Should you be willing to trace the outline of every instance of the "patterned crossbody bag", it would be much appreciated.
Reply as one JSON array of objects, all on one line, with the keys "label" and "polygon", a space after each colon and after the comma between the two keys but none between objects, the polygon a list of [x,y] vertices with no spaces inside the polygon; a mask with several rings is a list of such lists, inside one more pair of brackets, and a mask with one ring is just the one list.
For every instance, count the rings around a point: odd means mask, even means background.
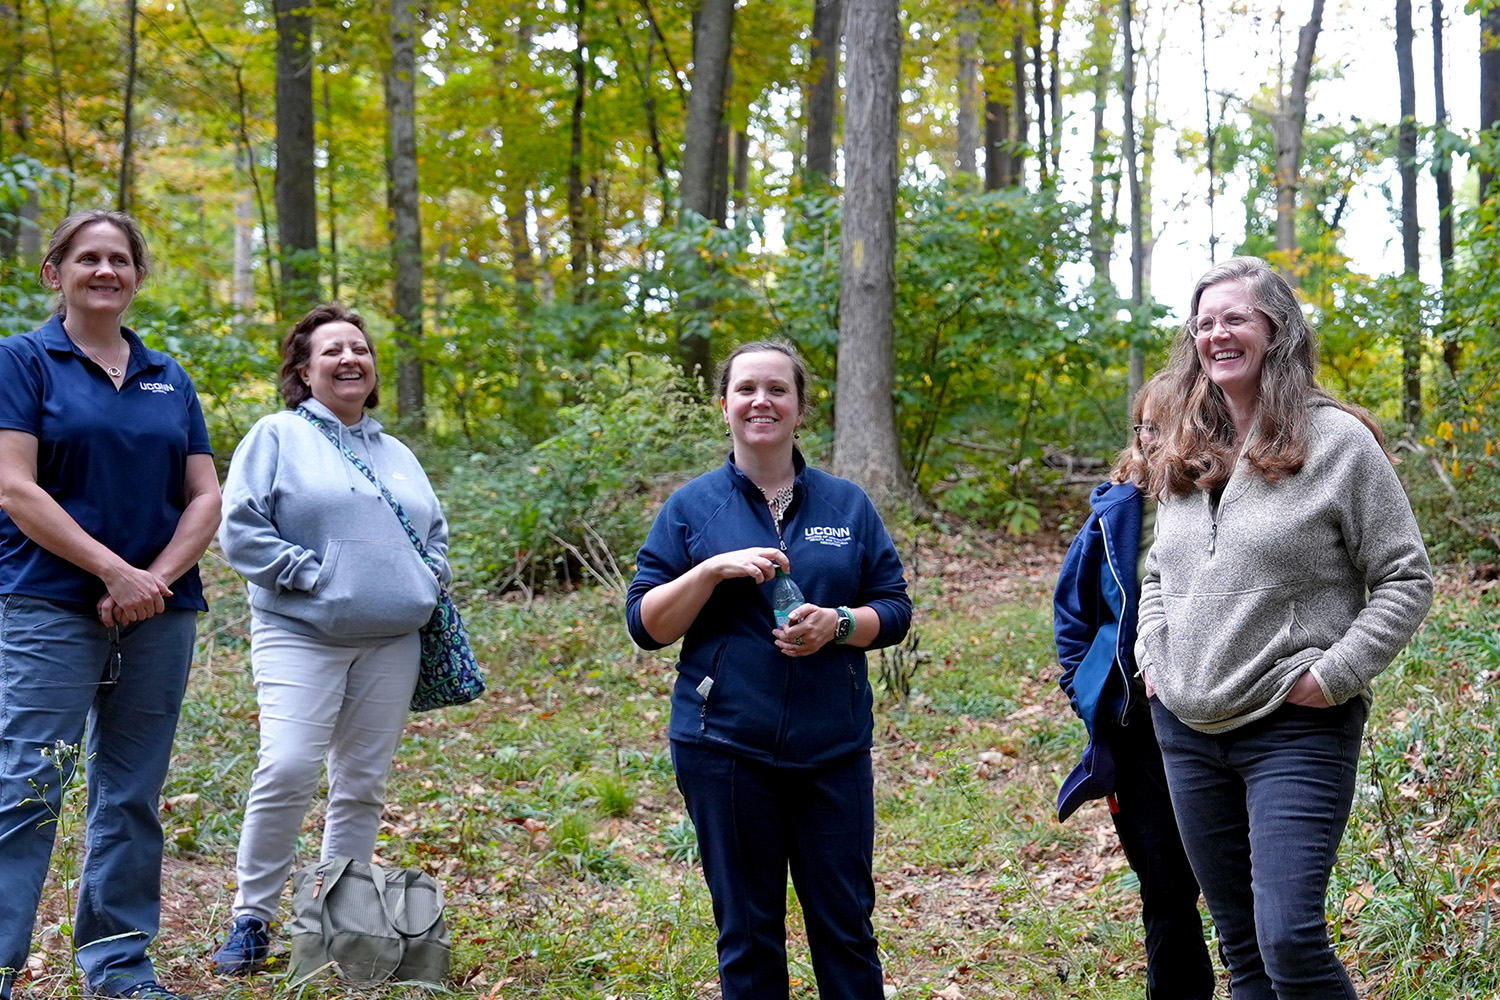
[{"label": "patterned crossbody bag", "polygon": [[425,564],[438,580],[440,592],[436,608],[428,622],[420,630],[421,652],[418,682],[411,701],[411,711],[423,711],[470,702],[484,693],[485,686],[480,667],[473,653],[457,607],[441,580],[440,570],[426,552],[422,541],[400,504],[373,472],[324,422],[304,407],[298,407],[295,412],[317,427],[357,470],[370,480],[396,515]]}]

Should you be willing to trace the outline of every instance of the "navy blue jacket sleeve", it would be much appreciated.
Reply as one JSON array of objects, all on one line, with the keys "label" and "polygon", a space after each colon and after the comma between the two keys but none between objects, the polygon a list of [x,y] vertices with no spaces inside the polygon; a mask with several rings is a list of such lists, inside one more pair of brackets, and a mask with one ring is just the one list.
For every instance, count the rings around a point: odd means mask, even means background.
[{"label": "navy blue jacket sleeve", "polygon": [[651,589],[674,580],[693,567],[687,546],[687,528],[677,516],[678,505],[670,497],[657,516],[645,542],[637,554],[637,571],[626,595],[626,611],[627,627],[634,642],[644,650],[656,650],[668,645],[653,638],[643,625],[640,608],[641,600]]},{"label": "navy blue jacket sleeve", "polygon": [[1088,652],[1101,624],[1101,597],[1099,576],[1102,559],[1102,542],[1095,517],[1090,517],[1070,547],[1061,570],[1054,596],[1054,637],[1062,672],[1059,678],[1059,686],[1068,697],[1076,714],[1078,709],[1073,682],[1077,670]]},{"label": "navy blue jacket sleeve", "polygon": [[856,606],[867,606],[876,610],[880,620],[880,631],[868,648],[875,649],[896,645],[903,641],[909,631],[913,606],[908,594],[901,563],[894,544],[872,502],[865,498],[865,548],[860,592]]}]

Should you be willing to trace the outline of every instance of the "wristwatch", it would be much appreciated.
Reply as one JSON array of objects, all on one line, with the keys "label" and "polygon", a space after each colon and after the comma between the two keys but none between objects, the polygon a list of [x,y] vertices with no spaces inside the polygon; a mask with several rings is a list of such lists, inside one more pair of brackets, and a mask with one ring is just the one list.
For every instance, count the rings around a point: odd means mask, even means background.
[{"label": "wristwatch", "polygon": [[838,644],[845,643],[852,636],[854,629],[854,618],[852,612],[848,607],[841,606],[836,609],[839,619],[833,638],[834,642]]}]

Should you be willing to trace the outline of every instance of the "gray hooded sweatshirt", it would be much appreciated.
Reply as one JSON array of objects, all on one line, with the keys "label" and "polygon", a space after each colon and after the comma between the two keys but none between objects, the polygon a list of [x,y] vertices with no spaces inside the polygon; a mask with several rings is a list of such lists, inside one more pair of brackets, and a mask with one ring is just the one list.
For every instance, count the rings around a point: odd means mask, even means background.
[{"label": "gray hooded sweatshirt", "polygon": [[[226,478],[220,543],[231,565],[247,579],[252,610],[266,621],[295,633],[338,643],[396,638],[419,629],[429,619],[438,599],[438,584],[394,513],[373,484],[313,424],[288,409],[261,418],[237,446]],[[322,403],[309,399],[304,405],[335,431],[396,497],[442,574],[444,586],[449,582],[447,525],[426,474],[411,451],[366,414],[358,424],[346,428]]]},{"label": "gray hooded sweatshirt", "polygon": [[1370,680],[1388,666],[1421,624],[1433,600],[1431,569],[1421,534],[1398,477],[1373,435],[1357,418],[1331,403],[1311,403],[1308,458],[1300,473],[1269,483],[1241,461],[1225,486],[1216,516],[1205,491],[1167,499],[1159,505],[1155,542],[1148,557],[1139,614],[1136,654],[1163,705],[1188,726],[1206,733],[1224,732],[1265,716],[1279,707],[1300,675],[1309,670],[1332,706],[1356,696],[1371,699]]}]

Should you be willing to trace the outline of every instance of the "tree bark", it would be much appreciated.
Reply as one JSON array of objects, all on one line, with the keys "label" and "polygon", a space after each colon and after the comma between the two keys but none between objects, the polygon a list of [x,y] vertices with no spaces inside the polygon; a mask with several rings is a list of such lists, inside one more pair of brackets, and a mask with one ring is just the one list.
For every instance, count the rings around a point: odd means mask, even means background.
[{"label": "tree bark", "polygon": [[1054,185],[1061,182],[1062,133],[1063,103],[1060,64],[1060,42],[1065,0],[1054,0],[1049,16],[1050,42],[1047,52],[1049,75],[1048,95],[1051,107],[1050,130],[1047,138]]},{"label": "tree bark", "polygon": [[276,136],[277,158],[275,192],[280,247],[281,293],[278,316],[301,316],[320,299],[318,284],[315,172],[315,124],[313,94],[312,18],[307,0],[275,0],[277,35],[276,106]]},{"label": "tree bark", "polygon": [[748,221],[748,202],[747,198],[751,149],[750,137],[746,132],[735,130],[733,134],[732,150],[733,154],[732,186],[733,196],[733,216],[738,227]]},{"label": "tree bark", "polygon": [[[1280,93],[1280,103],[1272,120],[1274,134],[1277,200],[1276,237],[1278,250],[1289,257],[1294,256],[1297,248],[1296,225],[1297,196],[1300,188],[1300,165],[1306,114],[1307,91],[1325,0],[1314,0],[1309,20],[1300,30],[1297,53],[1289,90]],[[1296,267],[1286,267],[1285,276],[1294,284],[1298,284]]]},{"label": "tree bark", "polygon": [[979,117],[980,99],[979,78],[978,36],[974,26],[977,17],[971,0],[960,0],[958,16],[959,30],[957,36],[958,64],[957,81],[957,140],[956,161],[958,174],[977,177],[976,153],[980,142]]},{"label": "tree bark", "polygon": [[[1412,11],[1411,0],[1395,0],[1395,48],[1399,86],[1400,120],[1398,128],[1398,169],[1401,182],[1401,222],[1404,272],[1408,277],[1419,278],[1420,263],[1417,176],[1417,136]],[[1403,418],[1409,433],[1414,433],[1421,419],[1421,343],[1420,324],[1414,311],[1402,334]]]},{"label": "tree bark", "polygon": [[844,17],[844,0],[816,0],[813,17],[811,47],[812,63],[806,103],[807,112],[804,187],[809,190],[834,182],[836,151],[835,135],[838,110],[840,46]]},{"label": "tree bark", "polygon": [[341,295],[338,213],[336,175],[337,149],[333,127],[329,74],[325,66],[322,76],[322,94],[323,116],[326,139],[325,148],[325,185],[327,196],[328,263],[329,267],[329,299],[339,302]]},{"label": "tree bark", "polygon": [[1003,101],[995,99],[987,94],[984,105],[985,113],[985,142],[986,156],[984,185],[985,191],[995,191],[1008,186],[1014,170],[1014,160],[1010,135],[1010,106]]},{"label": "tree bark", "polygon": [[137,77],[138,38],[137,33],[138,11],[137,0],[126,0],[126,73],[122,117],[121,162],[116,205],[120,212],[129,212],[133,211],[134,168],[133,150],[134,138],[134,100]]},{"label": "tree bark", "polygon": [[1140,348],[1133,342],[1143,326],[1141,312],[1144,302],[1145,237],[1143,231],[1143,214],[1140,173],[1137,160],[1136,125],[1134,112],[1136,51],[1134,46],[1132,0],[1121,0],[1121,24],[1123,35],[1123,46],[1121,94],[1124,112],[1123,133],[1123,165],[1130,191],[1131,289],[1132,344],[1129,352],[1126,403],[1126,417],[1128,421],[1135,395],[1144,381],[1144,360]]},{"label": "tree bark", "polygon": [[1215,223],[1216,177],[1215,155],[1217,131],[1213,115],[1208,66],[1208,41],[1206,7],[1206,0],[1199,0],[1200,36],[1200,49],[1205,115],[1205,159],[1208,182],[1206,195],[1209,259],[1210,266],[1216,265],[1216,251],[1219,240]]},{"label": "tree bark", "polygon": [[1450,373],[1456,375],[1460,358],[1460,343],[1449,322],[1448,301],[1453,279],[1452,271],[1455,241],[1452,213],[1453,204],[1451,156],[1448,150],[1448,118],[1445,95],[1444,64],[1444,41],[1445,27],[1442,0],[1431,0],[1433,46],[1436,152],[1433,168],[1436,185],[1439,225],[1439,254],[1443,295],[1441,325],[1443,332],[1443,360]]},{"label": "tree bark", "polygon": [[1011,148],[1010,171],[1005,187],[1021,187],[1024,182],[1024,168],[1030,125],[1027,107],[1027,91],[1025,75],[1027,61],[1024,31],[1019,26],[1014,30],[1012,51],[1014,132]]},{"label": "tree bark", "polygon": [[1109,141],[1106,126],[1106,111],[1112,76],[1115,31],[1108,4],[1101,4],[1093,26],[1090,54],[1094,67],[1092,93],[1094,101],[1089,210],[1089,236],[1091,263],[1095,284],[1103,287],[1110,282],[1109,267],[1112,254],[1113,236],[1106,217],[1104,198],[1104,177],[1109,157]]},{"label": "tree bark", "polygon": [[[1493,134],[1500,122],[1500,4],[1492,4],[1482,15],[1480,21],[1480,64],[1479,97],[1480,127],[1493,138]],[[1494,171],[1484,166],[1479,167],[1479,194],[1481,203],[1489,198],[1494,178]]]},{"label": "tree bark", "polygon": [[1044,76],[1044,62],[1045,54],[1042,42],[1043,22],[1041,0],[1032,0],[1033,29],[1036,34],[1036,42],[1032,49],[1033,92],[1036,107],[1037,135],[1037,159],[1040,188],[1050,187],[1048,146],[1049,142],[1048,115],[1048,91]]},{"label": "tree bark", "polygon": [[[722,123],[729,63],[735,0],[704,0],[694,27],[692,87],[689,95],[687,121],[685,126],[679,192],[683,213],[692,212],[705,219],[713,218],[715,156]],[[707,324],[686,323],[679,327],[678,348],[684,371],[706,377],[711,369],[711,345],[706,334]]]},{"label": "tree bark", "polygon": [[395,335],[399,355],[397,371],[397,415],[421,428],[425,403],[424,364],[420,353],[423,336],[423,275],[420,197],[415,120],[415,85],[417,70],[415,52],[416,28],[409,0],[390,0],[390,63],[384,78],[388,125],[388,200],[392,231],[392,260],[394,271],[394,293]]},{"label": "tree bark", "polygon": [[900,46],[899,0],[849,0],[845,159],[847,174],[843,200],[837,391],[834,443],[834,471],[859,483],[878,497],[909,495],[913,487],[903,468],[896,427],[894,397],[895,203],[898,168]]},{"label": "tree bark", "polygon": [[570,269],[574,304],[581,304],[588,296],[588,274],[589,224],[583,181],[583,127],[587,89],[586,30],[587,0],[575,0],[575,43],[572,61],[575,87],[572,105],[570,157],[567,178],[570,254]]}]

